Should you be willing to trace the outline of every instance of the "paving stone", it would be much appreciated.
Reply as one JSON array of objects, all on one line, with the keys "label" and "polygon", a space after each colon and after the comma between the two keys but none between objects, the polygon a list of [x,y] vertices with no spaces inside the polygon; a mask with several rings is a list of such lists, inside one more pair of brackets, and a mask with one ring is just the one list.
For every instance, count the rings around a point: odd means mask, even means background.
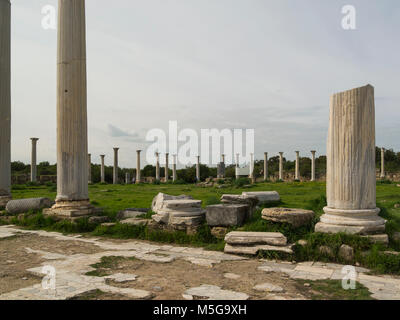
[{"label": "paving stone", "polygon": [[135,281],[137,277],[137,275],[120,273],[116,273],[109,276],[104,277],[104,279],[111,280],[116,281],[114,282],[122,283],[126,282]]},{"label": "paving stone", "polygon": [[221,261],[219,260],[213,260],[201,258],[191,257],[187,257],[183,259],[190,262],[193,264],[206,267],[212,268],[214,265],[215,264],[221,263]]},{"label": "paving stone", "polygon": [[262,283],[264,284],[260,284],[253,287],[253,289],[257,291],[266,292],[277,293],[284,292],[284,290],[282,287],[269,283]]},{"label": "paving stone", "polygon": [[276,246],[287,246],[287,239],[282,233],[276,232],[247,232],[235,231],[228,233],[225,237],[225,242],[231,245],[245,245],[264,244]]},{"label": "paving stone", "polygon": [[233,280],[237,280],[241,278],[241,276],[237,274],[231,273],[225,273],[224,276],[225,278]]},{"label": "paving stone", "polygon": [[188,300],[228,300],[248,300],[249,296],[244,293],[227,290],[222,290],[220,287],[212,285],[207,285],[205,284],[199,287],[192,288],[184,292],[183,297]]}]

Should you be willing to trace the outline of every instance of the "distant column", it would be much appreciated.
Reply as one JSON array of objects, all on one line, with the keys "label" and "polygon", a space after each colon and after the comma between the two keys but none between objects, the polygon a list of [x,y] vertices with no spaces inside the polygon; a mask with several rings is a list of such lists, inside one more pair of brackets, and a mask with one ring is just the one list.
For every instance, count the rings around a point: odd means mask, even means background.
[{"label": "distant column", "polygon": [[136,174],[136,184],[140,184],[141,182],[141,158],[140,160],[141,154],[141,150],[137,150],[137,157]]},{"label": "distant column", "polygon": [[101,177],[101,183],[105,183],[105,155],[101,155],[100,158],[101,156],[101,173],[100,171]]},{"label": "distant column", "polygon": [[221,178],[225,178],[225,154],[222,154],[222,163],[221,170],[222,168],[221,174]]},{"label": "distant column", "polygon": [[264,152],[264,181],[267,181],[268,179],[268,152]]},{"label": "distant column", "polygon": [[312,150],[314,151],[311,151],[312,155],[311,168],[311,181],[315,181],[316,179],[316,151]]},{"label": "distant column", "polygon": [[283,180],[283,152],[279,152],[279,180]]},{"label": "distant column", "polygon": [[165,169],[165,182],[168,182],[169,178],[169,155],[167,152],[165,155],[166,160]]},{"label": "distant column", "polygon": [[295,180],[300,180],[300,173],[299,164],[300,160],[299,151],[295,151],[296,155],[295,172]]},{"label": "distant column", "polygon": [[31,138],[31,182],[36,182],[37,180],[37,141],[40,139],[36,138]]},{"label": "distant column", "polygon": [[383,179],[385,178],[385,149],[383,148],[381,148],[381,171],[380,178]]},{"label": "distant column", "polygon": [[199,182],[201,181],[200,170],[200,156],[197,156],[196,172],[196,181]]},{"label": "distant column", "polygon": [[125,175],[125,184],[130,184],[130,176],[129,172],[126,172]]},{"label": "distant column", "polygon": [[0,207],[4,207],[11,198],[11,146],[10,142],[11,136],[11,67],[10,69],[11,61],[11,6],[10,1],[4,1],[0,1],[0,83]]},{"label": "distant column", "polygon": [[159,181],[160,181],[160,160],[159,155],[160,155],[157,151],[156,156],[156,180]]},{"label": "distant column", "polygon": [[316,232],[334,233],[343,232],[354,234],[376,234],[385,231],[385,220],[378,216],[380,209],[376,207],[376,188],[375,113],[374,88],[370,85],[332,95],[330,102],[330,122],[327,147],[327,205],[324,209],[325,214],[321,216],[320,221],[315,228]]},{"label": "distant column", "polygon": [[240,166],[239,161],[239,156],[241,155],[237,154],[236,155],[236,169],[235,171],[236,179],[239,179],[240,178],[239,171]]},{"label": "distant column", "polygon": [[91,158],[91,154],[88,154],[88,183],[91,184],[92,182],[91,163],[92,165]]},{"label": "distant column", "polygon": [[254,155],[252,152],[250,155],[251,160],[250,158],[250,178],[252,183],[256,182],[255,181],[254,172]]},{"label": "distant column", "polygon": [[113,184],[118,184],[119,180],[118,175],[118,154],[119,148],[114,148],[114,159],[113,176]]},{"label": "distant column", "polygon": [[173,181],[174,183],[177,179],[177,155],[173,155]]}]

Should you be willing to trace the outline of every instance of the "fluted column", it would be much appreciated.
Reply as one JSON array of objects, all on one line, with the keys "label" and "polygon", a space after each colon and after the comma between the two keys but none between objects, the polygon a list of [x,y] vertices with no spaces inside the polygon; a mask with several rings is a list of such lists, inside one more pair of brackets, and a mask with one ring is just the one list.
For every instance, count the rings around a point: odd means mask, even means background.
[{"label": "fluted column", "polygon": [[40,139],[36,138],[31,138],[31,182],[36,182],[37,180],[37,141]]},{"label": "fluted column", "polygon": [[177,155],[173,155],[173,181],[174,183],[177,179]]},{"label": "fluted column", "polygon": [[126,172],[125,175],[125,184],[130,184],[130,176],[129,172]]},{"label": "fluted column", "polygon": [[315,181],[316,179],[316,151],[311,151],[312,155],[311,166],[311,181]]},{"label": "fluted column", "polygon": [[168,182],[169,178],[169,155],[167,152],[165,155],[166,160],[165,169],[165,182]]},{"label": "fluted column", "polygon": [[91,154],[88,154],[88,183],[91,184],[92,182],[92,175],[91,168],[92,164],[91,159]]},{"label": "fluted column", "polygon": [[11,79],[11,70],[10,66],[11,58],[11,6],[10,1],[6,0],[0,0],[0,208],[5,206],[11,198],[11,146],[10,142],[11,138],[11,89],[10,85]]},{"label": "fluted column", "polygon": [[159,181],[160,181],[160,159],[159,157],[160,155],[157,151],[156,156],[156,180]]},{"label": "fluted column", "polygon": [[105,183],[105,155],[101,155],[100,158],[101,156],[101,173],[100,171],[101,179],[101,183]]},{"label": "fluted column", "polygon": [[201,181],[200,168],[200,156],[197,156],[196,171],[196,181],[199,182]]},{"label": "fluted column", "polygon": [[279,152],[279,180],[283,180],[283,152]]},{"label": "fluted column", "polygon": [[141,150],[137,150],[136,153],[137,151],[137,157],[136,174],[136,184],[140,184],[141,182],[141,158],[140,160],[141,154]]},{"label": "fluted column", "polygon": [[268,179],[268,152],[264,152],[264,181],[267,181]]},{"label": "fluted column", "polygon": [[118,154],[119,148],[113,148],[114,150],[114,158],[113,175],[113,184],[118,184],[119,180],[118,173]]},{"label": "fluted column", "polygon": [[300,160],[299,151],[295,151],[296,155],[295,170],[295,180],[300,180],[300,173],[299,164]]},{"label": "fluted column", "polygon": [[385,149],[383,148],[381,148],[381,171],[380,178],[383,179],[385,178]]},{"label": "fluted column", "polygon": [[320,218],[321,222],[316,225],[316,232],[346,232],[356,234],[366,234],[383,232],[385,228],[385,221],[378,216],[380,209],[376,207],[376,182],[375,159],[375,115],[374,88],[370,85],[336,94],[331,97],[330,106],[330,122],[327,147],[327,199],[328,205],[324,209],[325,214]]}]

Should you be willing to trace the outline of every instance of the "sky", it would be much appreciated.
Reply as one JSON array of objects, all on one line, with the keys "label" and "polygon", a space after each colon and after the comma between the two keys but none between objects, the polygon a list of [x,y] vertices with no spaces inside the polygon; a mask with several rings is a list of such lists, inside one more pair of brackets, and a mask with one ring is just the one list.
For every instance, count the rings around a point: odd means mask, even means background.
[{"label": "sky", "polygon": [[[400,5],[398,0],[328,0],[86,0],[88,103],[88,126],[89,148],[94,163],[100,163],[100,154],[106,154],[106,165],[112,165],[113,147],[120,147],[119,162],[122,167],[136,167],[136,149],[144,150],[150,145],[145,140],[147,132],[155,128],[168,129],[169,121],[177,121],[179,129],[191,128],[199,132],[203,128],[255,129],[255,159],[262,159],[264,151],[273,156],[283,150],[287,159],[294,159],[296,150],[300,150],[302,156],[310,156],[310,150],[317,150],[317,155],[325,154],[329,115],[329,99],[332,94],[368,84],[375,86],[376,112],[376,145],[400,151],[400,58]],[[42,8],[47,5],[57,6],[57,0],[12,0],[12,161],[30,162],[30,137],[38,137],[38,161],[56,162],[56,78],[57,30],[42,28]],[[342,7],[349,4],[356,8],[356,30],[343,30],[342,25]]]}]

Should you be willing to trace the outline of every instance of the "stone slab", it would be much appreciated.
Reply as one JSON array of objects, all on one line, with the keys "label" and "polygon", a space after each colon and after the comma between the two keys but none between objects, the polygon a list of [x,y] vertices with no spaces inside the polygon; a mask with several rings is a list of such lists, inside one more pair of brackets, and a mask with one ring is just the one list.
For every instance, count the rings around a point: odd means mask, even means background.
[{"label": "stone slab", "polygon": [[228,233],[225,237],[225,242],[232,245],[244,245],[265,244],[279,246],[287,246],[287,239],[282,233],[276,232],[247,232],[235,231]]},{"label": "stone slab", "polygon": [[227,290],[222,290],[219,286],[209,285],[204,284],[199,287],[192,288],[184,292],[183,297],[187,300],[248,300],[249,296],[244,293]]},{"label": "stone slab", "polygon": [[274,222],[287,223],[291,224],[295,228],[310,224],[316,214],[313,211],[309,210],[289,208],[266,208],[262,210],[262,219]]}]

